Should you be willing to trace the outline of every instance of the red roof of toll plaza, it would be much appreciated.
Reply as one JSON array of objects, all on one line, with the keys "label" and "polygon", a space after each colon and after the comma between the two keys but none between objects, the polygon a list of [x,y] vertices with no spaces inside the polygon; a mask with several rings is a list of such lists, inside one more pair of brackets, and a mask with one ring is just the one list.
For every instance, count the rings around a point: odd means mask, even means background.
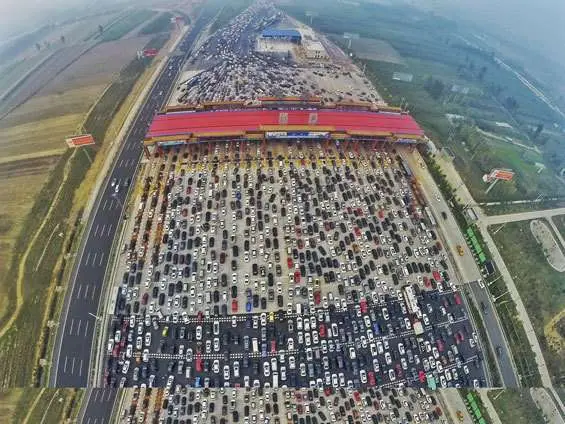
[{"label": "red roof of toll plaza", "polygon": [[[424,132],[410,115],[403,113],[337,110],[241,110],[172,112],[156,115],[146,135],[147,139],[170,136],[197,134],[201,136],[208,134],[262,131],[292,131],[294,127],[308,127],[308,131],[330,131],[356,133],[369,133],[386,132],[396,136],[423,136]],[[285,116],[281,119],[283,112]]]}]

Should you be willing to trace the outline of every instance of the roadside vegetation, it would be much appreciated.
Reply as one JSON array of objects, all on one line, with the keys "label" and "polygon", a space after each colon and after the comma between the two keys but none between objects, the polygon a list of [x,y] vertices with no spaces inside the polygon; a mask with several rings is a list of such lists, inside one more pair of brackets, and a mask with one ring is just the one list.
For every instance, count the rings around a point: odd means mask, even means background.
[{"label": "roadside vegetation", "polygon": [[[512,272],[514,281],[531,320],[538,339],[551,376],[557,386],[565,384],[565,274],[554,270],[548,263],[540,246],[536,241],[530,230],[528,221],[507,224],[492,236],[506,265]],[[515,317],[515,307],[508,297],[501,297],[497,304],[497,310],[502,311],[508,308],[508,318]],[[490,287],[494,296],[502,295],[506,290],[506,286],[497,282]],[[528,343],[523,334],[524,343]],[[514,338],[511,334],[510,339]]]},{"label": "roadside vegetation", "polygon": [[542,412],[537,406],[533,400],[528,389],[514,389],[510,390],[506,389],[504,390],[489,390],[487,395],[495,408],[498,416],[502,423],[523,424],[543,424],[546,422]]},{"label": "roadside vegetation", "polygon": [[[314,12],[313,28],[330,35],[347,51],[347,41],[341,36],[345,32],[356,33],[365,38],[383,40],[395,50],[402,63],[356,59],[354,50],[350,52],[389,104],[406,106],[439,148],[446,147],[455,155],[455,165],[477,201],[535,198],[540,192],[550,196],[565,195],[565,186],[554,178],[565,164],[565,153],[560,146],[560,135],[553,130],[553,123],[562,121],[561,117],[543,103],[511,73],[497,64],[494,51],[475,44],[476,39],[452,21],[405,6],[391,6],[369,3],[354,5],[323,0],[315,3],[292,2],[281,7],[295,17],[309,24],[305,11]],[[487,196],[481,176],[496,167],[511,168],[517,173],[512,183],[498,184]],[[411,81],[392,79],[395,71],[411,75]],[[538,175],[535,163],[544,163],[548,168]]]}]

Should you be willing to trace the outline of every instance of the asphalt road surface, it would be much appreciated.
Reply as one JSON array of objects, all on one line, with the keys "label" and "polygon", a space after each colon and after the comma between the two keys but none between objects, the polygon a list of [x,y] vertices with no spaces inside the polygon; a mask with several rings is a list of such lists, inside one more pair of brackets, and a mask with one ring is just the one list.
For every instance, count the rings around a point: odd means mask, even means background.
[{"label": "asphalt road surface", "polygon": [[[266,383],[275,384],[271,377],[275,372],[264,373],[264,363],[277,362],[281,377],[280,384],[286,384],[290,387],[309,387],[311,383],[320,384],[324,376],[343,374],[343,385],[352,383],[355,388],[368,382],[359,381],[359,370],[373,371],[373,360],[378,358],[380,369],[375,369],[376,385],[395,386],[400,382],[410,386],[425,386],[418,378],[418,371],[423,369],[419,357],[425,362],[433,355],[422,348],[425,339],[435,346],[437,338],[443,340],[440,355],[446,356],[455,340],[450,335],[460,332],[470,337],[470,326],[462,305],[453,305],[448,308],[456,317],[450,321],[440,313],[446,293],[433,292],[422,299],[423,305],[427,302],[434,311],[431,325],[426,325],[424,334],[416,338],[413,331],[401,329],[399,323],[403,320],[397,300],[391,299],[379,306],[368,306],[376,312],[370,327],[377,325],[381,328],[374,339],[378,347],[381,341],[392,355],[391,362],[386,361],[384,352],[371,354],[366,343],[362,342],[369,317],[355,316],[353,309],[348,313],[318,309],[313,315],[305,313],[298,317],[281,312],[273,315],[273,321],[259,326],[259,314],[236,315],[206,318],[199,331],[196,317],[186,324],[167,324],[167,331],[164,324],[160,328],[152,329],[147,362],[128,360],[127,369],[115,359],[108,358],[110,384],[115,385],[121,378],[123,385],[146,383],[150,386],[161,387],[166,385],[168,376],[174,376],[175,381],[195,387],[207,386],[219,387],[225,384],[246,386],[257,383],[262,386]],[[458,383],[463,387],[472,386],[474,378],[484,384],[480,361],[476,361],[477,351],[466,342],[457,342],[459,354],[463,364],[468,364],[468,376],[463,372],[462,365],[457,365],[459,378],[448,384],[453,387]],[[325,335],[310,339],[310,329],[302,333],[302,317],[305,323],[310,318],[309,328],[336,326],[336,334],[331,337]],[[387,321],[378,314],[384,305],[393,314]],[[456,369],[455,357],[449,353],[449,361],[444,362],[445,368]],[[221,373],[225,366],[231,367],[228,379]],[[389,379],[389,368],[397,371],[396,379]],[[218,327],[212,336],[212,321],[217,321]],[[353,347],[356,352],[356,359],[348,353]],[[406,360],[403,372],[400,365],[402,357]],[[250,341],[255,338],[257,346],[251,346]],[[338,365],[339,356],[345,365]],[[192,368],[188,377],[185,368]],[[290,366],[291,357],[296,366]],[[289,317],[293,324],[290,332]],[[335,383],[323,382],[322,386]],[[425,369],[431,374],[436,371]],[[300,340],[303,333],[305,342]],[[200,360],[206,362],[198,366]],[[408,356],[404,358],[404,349]]]},{"label": "asphalt road surface", "polygon": [[79,424],[107,424],[111,422],[114,405],[116,399],[117,391],[116,389],[90,389],[87,400],[87,404],[83,407],[82,412],[79,418]]},{"label": "asphalt road surface", "polygon": [[501,374],[503,385],[510,388],[519,387],[510,358],[510,353],[504,340],[501,328],[499,326],[495,316],[495,312],[492,304],[489,299],[489,294],[487,290],[480,287],[478,283],[474,282],[469,285],[474,297],[477,301],[477,305],[482,316],[483,322],[494,350],[498,345],[501,349],[500,353],[494,352]]},{"label": "asphalt road surface", "polygon": [[[160,109],[184,62],[186,55],[170,56],[167,64],[151,90],[146,102],[138,113],[115,162],[111,173],[105,183],[104,189],[99,193],[85,239],[79,252],[66,297],[53,357],[53,371],[51,377],[51,385],[58,387],[83,387],[87,385],[96,316],[101,296],[103,283],[109,256],[118,224],[121,218],[129,184],[133,179],[142,150],[142,139],[155,112]],[[195,25],[178,47],[181,52],[186,53],[207,21],[199,18]],[[117,192],[110,182],[115,179],[120,188]]]}]

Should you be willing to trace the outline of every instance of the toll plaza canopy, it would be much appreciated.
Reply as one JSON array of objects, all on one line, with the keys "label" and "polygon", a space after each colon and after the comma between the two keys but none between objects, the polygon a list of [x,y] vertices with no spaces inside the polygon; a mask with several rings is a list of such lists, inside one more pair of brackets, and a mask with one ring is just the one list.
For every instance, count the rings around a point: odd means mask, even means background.
[{"label": "toll plaza canopy", "polygon": [[346,137],[392,137],[398,139],[418,139],[423,136],[424,132],[410,115],[403,113],[345,110],[319,109],[304,109],[274,110],[262,109],[229,110],[168,112],[156,115],[146,135],[144,145],[152,145],[158,143],[180,141],[188,142],[213,137],[243,137],[253,135],[263,138],[276,137],[284,138],[280,134],[305,134],[304,138],[308,138],[308,134],[317,134],[317,136],[340,134]]}]

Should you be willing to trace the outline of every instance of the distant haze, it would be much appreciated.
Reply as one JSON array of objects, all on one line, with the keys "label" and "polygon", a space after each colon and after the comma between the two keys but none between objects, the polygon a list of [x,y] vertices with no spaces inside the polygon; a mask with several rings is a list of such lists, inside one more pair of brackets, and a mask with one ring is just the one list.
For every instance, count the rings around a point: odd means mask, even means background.
[{"label": "distant haze", "polygon": [[565,0],[420,0],[406,0],[411,5],[428,9],[457,20],[463,20],[472,22],[482,27],[486,30],[496,35],[504,35],[509,39],[522,44],[526,47],[556,61],[565,66]]}]

